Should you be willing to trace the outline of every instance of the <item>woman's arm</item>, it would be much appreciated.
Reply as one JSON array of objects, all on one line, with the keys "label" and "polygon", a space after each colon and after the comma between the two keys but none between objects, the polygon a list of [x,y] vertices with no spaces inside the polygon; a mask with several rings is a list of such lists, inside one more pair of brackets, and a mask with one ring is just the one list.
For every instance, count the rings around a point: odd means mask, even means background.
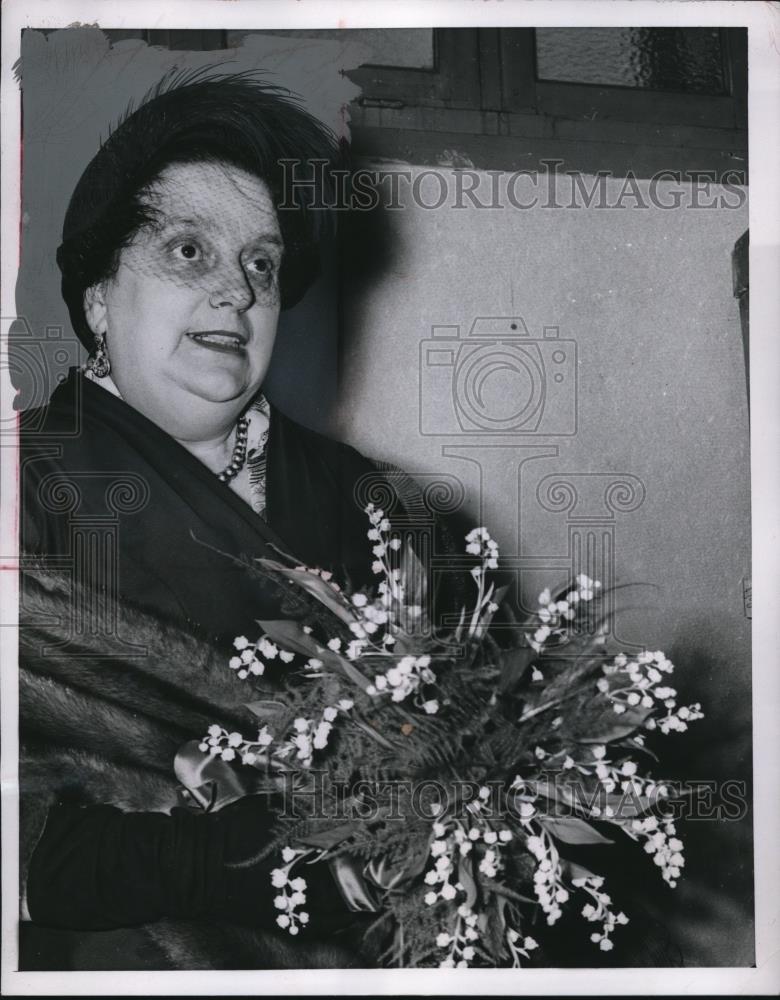
[{"label": "woman's arm", "polygon": [[[277,911],[269,872],[277,865],[275,855],[261,857],[274,817],[266,796],[253,794],[211,814],[176,808],[169,814],[124,812],[113,806],[58,805],[50,810],[46,825],[30,860],[27,884],[27,902],[32,922],[65,929],[102,930],[145,924],[168,917],[224,920],[269,929],[276,928]],[[330,933],[353,919],[326,862],[300,867],[307,884],[305,908],[316,925]]]}]

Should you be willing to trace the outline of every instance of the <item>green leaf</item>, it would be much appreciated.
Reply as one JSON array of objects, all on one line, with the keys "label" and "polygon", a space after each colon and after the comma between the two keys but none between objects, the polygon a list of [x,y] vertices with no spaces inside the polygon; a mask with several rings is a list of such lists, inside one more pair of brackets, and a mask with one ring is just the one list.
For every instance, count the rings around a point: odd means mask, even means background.
[{"label": "green leaf", "polygon": [[502,692],[510,692],[520,681],[533,661],[538,658],[538,654],[530,647],[522,647],[501,653],[501,672],[499,687]]},{"label": "green leaf", "polygon": [[629,710],[620,715],[611,712],[595,722],[593,730],[586,734],[578,737],[580,742],[588,744],[594,744],[609,743],[629,736],[642,726],[644,722],[653,710],[652,708]]},{"label": "green leaf", "polygon": [[257,559],[260,565],[284,576],[288,581],[296,584],[318,600],[344,623],[349,624],[357,619],[344,599],[336,592],[331,585],[309,571],[295,568],[290,568],[271,560],[263,559]]},{"label": "green leaf", "polygon": [[583,866],[568,860],[562,860],[562,866],[564,871],[570,879],[583,879],[596,877],[595,874]]},{"label": "green leaf", "polygon": [[309,832],[295,837],[295,842],[303,845],[327,850],[341,843],[357,832],[358,824],[349,822],[340,824],[337,826]]},{"label": "green leaf", "polygon": [[289,710],[285,704],[281,702],[269,700],[258,700],[245,705],[250,712],[267,725],[278,728],[282,725],[282,722]]},{"label": "green leaf", "polygon": [[501,883],[484,883],[483,888],[485,892],[494,894],[500,897],[505,897],[510,900],[520,903],[526,903],[538,905],[538,900],[522,894]]},{"label": "green leaf", "polygon": [[472,909],[477,899],[477,887],[472,874],[472,869],[470,861],[464,857],[460,857],[458,864],[458,879],[462,884],[466,893],[466,905]]},{"label": "green leaf", "polygon": [[540,821],[551,834],[564,843],[573,844],[611,844],[615,842],[605,837],[589,824],[577,817],[564,817],[553,820],[546,817]]},{"label": "green leaf", "polygon": [[317,656],[318,642],[309,634],[305,633],[299,623],[287,620],[272,621],[258,620],[258,624],[268,637],[286,651],[294,652],[309,657]]}]

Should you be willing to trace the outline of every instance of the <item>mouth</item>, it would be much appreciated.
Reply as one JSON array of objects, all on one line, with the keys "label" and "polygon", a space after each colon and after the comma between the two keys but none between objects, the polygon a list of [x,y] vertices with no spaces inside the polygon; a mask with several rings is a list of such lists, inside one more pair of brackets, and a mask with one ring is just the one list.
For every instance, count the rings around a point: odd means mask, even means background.
[{"label": "mouth", "polygon": [[245,348],[248,338],[243,334],[237,332],[224,330],[193,331],[187,334],[188,338],[203,347],[220,353],[245,354]]}]

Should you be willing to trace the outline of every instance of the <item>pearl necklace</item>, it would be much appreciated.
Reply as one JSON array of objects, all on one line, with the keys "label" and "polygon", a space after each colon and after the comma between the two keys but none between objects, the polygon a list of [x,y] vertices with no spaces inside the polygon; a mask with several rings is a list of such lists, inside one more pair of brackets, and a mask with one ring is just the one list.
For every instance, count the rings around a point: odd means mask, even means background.
[{"label": "pearl necklace", "polygon": [[219,480],[225,483],[229,483],[242,469],[246,463],[249,420],[246,416],[240,416],[236,425],[236,437],[232,456],[229,464],[218,476]]}]

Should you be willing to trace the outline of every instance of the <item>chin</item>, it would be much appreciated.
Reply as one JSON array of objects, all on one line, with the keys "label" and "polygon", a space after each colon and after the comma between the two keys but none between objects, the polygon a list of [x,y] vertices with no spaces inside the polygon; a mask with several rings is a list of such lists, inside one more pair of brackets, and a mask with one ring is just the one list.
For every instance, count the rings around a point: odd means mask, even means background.
[{"label": "chin", "polygon": [[217,403],[237,403],[251,398],[260,386],[258,382],[255,387],[244,377],[238,377],[231,372],[211,372],[207,377],[201,377],[188,380],[184,387],[191,394],[199,397],[205,401]]}]

